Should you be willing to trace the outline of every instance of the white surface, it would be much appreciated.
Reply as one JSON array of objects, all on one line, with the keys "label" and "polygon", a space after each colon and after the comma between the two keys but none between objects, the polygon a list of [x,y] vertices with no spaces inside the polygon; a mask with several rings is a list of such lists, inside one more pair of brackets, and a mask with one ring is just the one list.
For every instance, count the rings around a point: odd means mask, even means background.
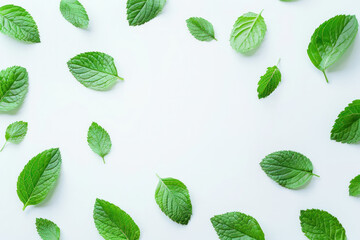
[{"label": "white surface", "polygon": [[[360,145],[347,145],[330,141],[330,130],[339,112],[353,100],[359,98],[360,86],[360,40],[358,35],[350,51],[327,73],[331,84],[326,84],[323,74],[314,67],[307,56],[306,49],[313,31],[324,21],[338,14],[359,14],[360,2],[355,0],[301,0],[289,3],[276,0],[194,0],[168,1],[162,14],[150,22],[138,27],[129,27],[126,18],[126,0],[82,0],[90,18],[90,29],[86,31],[75,28],[62,17],[59,10],[59,1],[37,0],[26,1],[14,0],[1,2],[20,5],[30,12],[38,24],[42,43],[30,45],[22,43],[0,34],[0,69],[15,65],[26,67],[29,73],[29,93],[17,114],[0,114],[0,136],[4,135],[7,125],[18,120],[29,121],[29,133],[20,145],[9,144],[0,155],[0,240],[39,239],[35,227],[35,217],[49,218],[61,227],[62,240],[83,239],[92,240],[101,239],[93,223],[92,212],[95,199],[99,197],[114,203],[131,215],[141,229],[141,239],[153,240],[218,239],[208,219],[214,215],[232,211],[240,211],[255,217],[260,224],[268,240],[306,239],[302,233],[299,222],[299,210],[309,208],[321,208],[336,216],[346,229],[349,240],[360,239],[358,223],[360,200],[348,196],[348,182],[360,172]],[[27,162],[39,152],[53,147],[60,147],[63,163],[60,179],[54,193],[42,204],[22,210],[22,204],[16,194],[17,177]],[[267,177],[258,164],[264,156],[276,150],[293,150],[301,152],[311,159],[320,178],[314,178],[304,190],[292,191],[281,187]],[[114,56],[119,74],[126,79],[107,92],[99,92],[88,89],[78,83],[68,71],[66,63],[70,58],[85,51],[102,51]],[[153,199],[157,182],[156,173],[163,177],[174,177],[183,181],[189,188],[193,205],[193,216],[188,226],[180,226],[168,219],[160,210]],[[253,56],[244,56],[234,51],[229,44],[229,35],[236,18],[249,11],[258,12],[262,11],[268,27],[264,42]],[[93,120],[110,132],[113,147],[105,166],[99,157],[91,151],[86,141],[87,130]],[[257,99],[257,83],[266,68],[275,64],[281,56],[282,82],[271,96],[261,101]],[[213,23],[218,41],[207,43],[197,41],[187,31],[185,20],[193,16],[204,17]]]}]

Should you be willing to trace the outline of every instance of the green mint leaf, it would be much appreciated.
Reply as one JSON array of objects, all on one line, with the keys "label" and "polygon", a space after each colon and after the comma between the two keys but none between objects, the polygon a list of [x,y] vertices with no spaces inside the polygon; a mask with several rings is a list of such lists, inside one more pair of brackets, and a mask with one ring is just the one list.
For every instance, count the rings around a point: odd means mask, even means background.
[{"label": "green mint leaf", "polygon": [[96,199],[93,215],[94,221],[97,229],[100,235],[106,240],[138,240],[140,237],[140,230],[132,218],[125,212],[115,205],[109,202],[100,199]]},{"label": "green mint leaf", "polygon": [[176,179],[172,178],[159,178],[159,182],[156,189],[155,195],[155,199],[162,212],[163,212],[172,220],[180,224],[187,225],[190,220],[192,213],[192,206],[189,193],[187,187],[180,181]]},{"label": "green mint leaf", "polygon": [[197,39],[201,41],[209,41],[216,40],[213,25],[208,21],[202,18],[198,17],[193,17],[186,20],[187,26],[191,34]]},{"label": "green mint leaf", "polygon": [[360,100],[355,100],[351,103],[339,114],[331,131],[331,139],[343,143],[358,143],[360,140]]},{"label": "green mint leaf", "polygon": [[357,176],[353,179],[350,181],[349,190],[349,195],[352,196],[359,196],[360,194],[360,175]]},{"label": "green mint leaf", "polygon": [[60,10],[64,18],[76,27],[84,29],[87,29],[88,27],[89,22],[89,18],[85,9],[81,3],[77,0],[61,0],[60,5]]},{"label": "green mint leaf", "polygon": [[98,52],[87,52],[78,55],[68,61],[68,67],[70,71],[77,80],[86,87],[91,89],[96,90],[102,91],[110,89],[118,80],[123,80],[123,78],[119,77],[117,71],[114,61],[112,57],[104,53]]},{"label": "green mint leaf", "polygon": [[37,218],[36,221],[36,225],[37,231],[40,236],[43,240],[59,240],[60,238],[60,229],[56,224],[49,220],[40,218]]},{"label": "green mint leaf", "polygon": [[106,130],[97,124],[97,123],[93,122],[89,128],[88,133],[87,140],[89,145],[91,149],[103,159],[103,160],[105,164],[105,160],[104,157],[110,152],[112,144],[111,141],[110,137]]},{"label": "green mint leaf", "polygon": [[234,239],[239,240],[265,240],[264,234],[257,220],[252,217],[242,213],[238,212],[230,212],[224,214],[215,216],[211,218],[211,222],[220,239],[223,240],[230,240]]},{"label": "green mint leaf", "polygon": [[18,121],[9,125],[6,130],[5,137],[6,142],[5,143],[1,149],[0,152],[4,149],[5,145],[9,142],[17,144],[21,142],[24,138],[27,132],[28,128],[28,122]]},{"label": "green mint leaf", "polygon": [[297,152],[291,151],[280,151],[269,154],[265,157],[260,164],[265,173],[272,179],[282,186],[291,189],[296,189],[301,187],[311,180],[312,176],[314,176],[313,171],[313,166],[310,160],[305,156]]},{"label": "green mint leaf", "polygon": [[33,43],[40,43],[40,37],[37,26],[34,20],[30,14],[26,10],[19,6],[11,5],[6,5],[1,7],[0,8],[0,31],[5,34],[21,41]]},{"label": "green mint leaf", "polygon": [[60,152],[58,148],[55,148],[44,151],[33,158],[29,161],[20,174],[18,178],[17,187],[17,193],[19,198],[24,205],[23,211],[27,206],[34,205],[41,203],[47,196],[49,192],[53,189],[55,185],[59,175],[61,166],[61,157]]},{"label": "green mint leaf", "polygon": [[28,90],[28,74],[25,68],[17,66],[13,66],[1,71],[0,74],[0,112],[5,112],[13,110],[18,108],[23,102]]},{"label": "green mint leaf", "polygon": [[259,83],[258,81],[258,86],[257,90],[259,99],[264,98],[268,96],[276,89],[278,85],[281,81],[281,73],[277,65],[272,67],[267,68],[267,70],[265,74],[261,77]]},{"label": "green mint leaf", "polygon": [[325,239],[334,240],[346,240],[345,230],[337,219],[337,218],[328,213],[328,212],[316,209],[312,209],[310,210],[301,210],[300,217],[301,224],[302,230],[306,237],[311,240],[321,240]]},{"label": "green mint leaf", "polygon": [[141,25],[151,20],[157,16],[162,10],[166,2],[166,0],[128,0],[127,3],[127,19],[129,23],[130,26],[134,26]]},{"label": "green mint leaf", "polygon": [[323,72],[326,80],[328,83],[328,79],[326,75],[325,70],[337,61],[346,51],[353,42],[358,31],[358,22],[355,16],[345,15],[339,15],[330,19],[322,24],[317,28],[312,36],[307,52],[310,59],[316,68]]},{"label": "green mint leaf", "polygon": [[238,18],[233,27],[230,39],[230,43],[234,50],[241,53],[248,53],[253,50],[259,47],[264,38],[267,28],[263,17],[259,14],[250,12],[245,14]]}]

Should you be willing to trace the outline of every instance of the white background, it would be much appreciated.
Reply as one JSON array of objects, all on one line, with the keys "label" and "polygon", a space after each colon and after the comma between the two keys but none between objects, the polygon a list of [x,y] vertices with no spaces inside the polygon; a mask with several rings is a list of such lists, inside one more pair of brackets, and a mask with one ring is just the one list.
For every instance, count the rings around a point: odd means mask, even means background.
[{"label": "white background", "polygon": [[[96,197],[112,202],[130,214],[141,229],[141,239],[152,240],[218,239],[209,220],[213,215],[233,211],[240,211],[256,218],[264,231],[267,240],[306,239],[301,231],[299,220],[300,209],[317,208],[326,210],[338,218],[346,230],[349,240],[360,239],[359,221],[360,199],[348,196],[348,182],[360,172],[360,146],[337,143],[330,140],[331,128],[338,114],[352,101],[360,97],[360,41],[359,36],[342,59],[327,72],[331,84],[326,83],[322,73],[313,66],[305,52],[312,33],[324,21],[338,14],[360,14],[360,3],[356,0],[301,0],[293,2],[282,2],[278,0],[168,0],[163,12],[156,18],[143,26],[129,27],[126,18],[126,0],[81,0],[90,17],[90,30],[77,29],[64,19],[59,10],[59,0],[8,0],[0,4],[17,4],[28,10],[37,22],[41,37],[41,44],[23,44],[0,33],[0,69],[16,65],[26,67],[29,73],[29,92],[19,112],[0,115],[0,136],[4,135],[7,124],[20,120],[29,122],[29,133],[20,145],[9,144],[0,155],[0,240],[40,239],[35,230],[35,217],[49,218],[59,225],[63,240],[83,239],[92,240],[101,239],[91,218]],[[24,212],[16,193],[17,177],[25,165],[34,155],[53,147],[60,147],[63,163],[59,181],[53,193],[41,205],[28,207]],[[276,150],[295,150],[308,156],[314,164],[314,171],[321,178],[314,178],[306,188],[295,191],[282,188],[266,176],[258,164],[263,157]],[[72,57],[85,51],[101,51],[114,56],[119,75],[126,79],[107,92],[99,92],[86,88],[76,81],[67,68],[66,62]],[[166,217],[155,203],[154,194],[157,183],[156,173],[163,177],[176,177],[188,185],[193,205],[193,216],[188,226],[178,225]],[[243,56],[230,48],[229,37],[233,24],[240,15],[250,11],[258,13],[262,10],[268,29],[265,39],[260,48],[251,56]],[[88,147],[86,139],[87,131],[92,121],[96,121],[109,132],[114,146],[105,163]],[[213,23],[218,42],[199,42],[189,34],[184,20],[194,16],[203,17]],[[274,65],[280,57],[281,83],[273,94],[262,100],[257,99],[257,83],[268,67]]]}]

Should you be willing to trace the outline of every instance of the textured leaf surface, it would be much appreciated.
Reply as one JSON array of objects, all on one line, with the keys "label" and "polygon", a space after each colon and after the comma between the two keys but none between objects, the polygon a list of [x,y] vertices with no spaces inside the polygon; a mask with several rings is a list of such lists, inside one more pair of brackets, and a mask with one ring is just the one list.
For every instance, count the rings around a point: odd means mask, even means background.
[{"label": "textured leaf surface", "polygon": [[192,213],[192,206],[189,193],[187,187],[180,181],[176,179],[172,178],[159,178],[159,182],[155,194],[155,199],[162,212],[163,212],[171,219],[176,222],[180,224],[187,225],[190,220]]},{"label": "textured leaf surface", "polygon": [[250,12],[245,14],[238,18],[233,27],[230,39],[231,46],[237,51],[241,53],[247,53],[255,49],[260,45],[264,38],[267,28],[263,17],[259,14]]},{"label": "textured leaf surface", "polygon": [[59,149],[56,148],[47,150],[39,154],[30,160],[21,173],[18,178],[17,187],[17,193],[19,198],[24,204],[24,209],[28,206],[38,204],[42,202],[46,197],[51,189],[53,189],[58,178],[60,172],[61,164],[61,157]]},{"label": "textured leaf surface", "polygon": [[130,26],[134,26],[141,25],[151,20],[157,16],[162,10],[166,2],[166,0],[128,0],[127,3],[127,19],[129,23]]},{"label": "textured leaf surface", "polygon": [[104,200],[98,199],[97,198],[94,208],[93,216],[96,227],[98,230],[100,235],[106,240],[138,240],[140,237],[140,230],[136,224],[130,216],[125,212],[115,205]]},{"label": "textured leaf surface", "polygon": [[354,40],[356,35],[358,31],[358,22],[355,16],[345,15],[339,15],[330,19],[319,26],[315,31],[311,38],[311,41],[308,47],[307,53],[308,53],[310,59],[315,66],[324,73],[326,80],[328,81],[325,70],[337,61],[346,51]]},{"label": "textured leaf surface", "polygon": [[0,31],[5,34],[19,40],[27,42],[36,43],[40,43],[40,38],[37,26],[34,20],[30,14],[26,10],[21,7],[13,5],[6,5],[1,7],[0,8]]},{"label": "textured leaf surface", "polygon": [[331,139],[343,143],[356,143],[360,141],[360,125],[359,127],[360,119],[360,100],[355,100],[347,106],[339,115],[334,124],[331,133]]},{"label": "textured leaf surface", "polygon": [[313,166],[310,160],[305,156],[299,153],[292,151],[280,151],[269,154],[265,157],[260,164],[265,173],[272,179],[282,186],[291,189],[296,189],[301,187],[311,180],[313,173]]},{"label": "textured leaf surface", "polygon": [[37,231],[40,236],[43,240],[59,240],[60,238],[60,229],[56,224],[49,220],[40,218],[37,218],[36,221],[36,225]]},{"label": "textured leaf surface", "polygon": [[213,25],[208,21],[202,18],[198,17],[193,17],[186,20],[187,26],[191,34],[197,39],[201,41],[209,41],[216,40]]},{"label": "textured leaf surface", "polygon": [[19,107],[23,102],[28,90],[28,74],[25,68],[16,66],[0,71],[0,112],[4,112],[8,111],[13,110]]},{"label": "textured leaf surface", "polygon": [[5,137],[6,141],[13,143],[20,143],[24,138],[27,132],[28,128],[28,122],[18,121],[9,125],[6,130]]},{"label": "textured leaf surface", "polygon": [[252,217],[242,213],[238,212],[231,212],[224,214],[215,216],[211,218],[211,222],[220,239],[223,240],[265,240],[265,236],[257,220]]},{"label": "textured leaf surface", "polygon": [[279,68],[276,66],[272,66],[274,67],[269,67],[264,75],[261,77],[259,82],[258,83],[258,89],[257,87],[258,97],[259,99],[264,98],[268,96],[276,89],[278,85],[281,81],[281,74]]},{"label": "textured leaf surface", "polygon": [[102,91],[110,89],[118,80],[124,80],[118,76],[117,70],[114,61],[112,57],[104,53],[98,52],[87,52],[78,55],[67,62],[70,71],[77,80],[86,87],[91,89],[98,90]]},{"label": "textured leaf surface", "polygon": [[360,194],[360,175],[357,176],[353,179],[351,181],[349,187],[349,195],[352,196],[359,196]]},{"label": "textured leaf surface", "polygon": [[305,234],[308,239],[313,240],[346,240],[345,230],[340,223],[335,217],[328,213],[328,212],[316,209],[312,209],[310,210],[302,210],[300,216],[301,225],[303,233]]},{"label": "textured leaf surface", "polygon": [[110,152],[112,144],[111,141],[110,137],[106,130],[101,127],[97,123],[93,122],[91,126],[89,127],[87,139],[89,145],[92,150],[100,156],[101,156],[105,164],[105,162],[104,157]]},{"label": "textured leaf surface", "polygon": [[85,29],[88,28],[89,20],[89,18],[85,9],[81,3],[77,0],[61,0],[60,5],[60,10],[64,18],[76,27]]}]

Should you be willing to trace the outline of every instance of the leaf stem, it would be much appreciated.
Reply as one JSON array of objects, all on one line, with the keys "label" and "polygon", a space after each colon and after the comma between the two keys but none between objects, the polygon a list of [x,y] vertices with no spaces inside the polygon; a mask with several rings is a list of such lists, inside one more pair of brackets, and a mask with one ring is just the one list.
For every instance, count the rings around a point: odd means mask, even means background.
[{"label": "leaf stem", "polygon": [[161,179],[161,178],[157,173],[156,175],[159,179],[160,181]]},{"label": "leaf stem", "polygon": [[263,8],[259,14],[259,17],[261,15],[264,10]]},{"label": "leaf stem", "polygon": [[5,147],[7,143],[7,141],[6,141],[0,150],[1,153]]},{"label": "leaf stem", "polygon": [[103,162],[105,165],[105,160],[103,155],[102,158]]},{"label": "leaf stem", "polygon": [[278,66],[280,62],[281,58],[279,58],[277,63],[276,66]]},{"label": "leaf stem", "polygon": [[325,72],[325,71],[326,70],[322,71],[325,77],[327,83],[329,83],[327,76]]},{"label": "leaf stem", "polygon": [[321,177],[319,175],[312,173],[312,175],[316,177]]}]

